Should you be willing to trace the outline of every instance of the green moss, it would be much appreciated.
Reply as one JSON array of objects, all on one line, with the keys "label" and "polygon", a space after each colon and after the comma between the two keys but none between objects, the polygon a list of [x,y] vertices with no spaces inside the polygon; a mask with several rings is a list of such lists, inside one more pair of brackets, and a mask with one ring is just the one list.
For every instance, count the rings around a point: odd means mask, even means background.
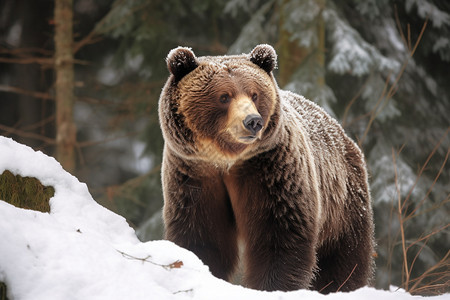
[{"label": "green moss", "polygon": [[51,186],[43,186],[39,180],[33,177],[23,177],[19,175],[15,175],[6,169],[0,176],[0,200],[3,200],[17,207],[28,209],[37,210],[43,212],[50,212],[49,200],[54,194],[54,188]]}]

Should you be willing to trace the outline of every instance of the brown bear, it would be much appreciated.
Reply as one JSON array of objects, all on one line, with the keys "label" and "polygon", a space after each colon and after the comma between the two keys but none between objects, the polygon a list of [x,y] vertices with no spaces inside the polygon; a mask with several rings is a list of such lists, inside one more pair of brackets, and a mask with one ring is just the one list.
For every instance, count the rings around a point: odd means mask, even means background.
[{"label": "brown bear", "polygon": [[344,132],[340,125],[317,105],[296,94],[279,89],[272,73],[277,64],[275,51],[270,45],[259,45],[246,55],[196,57],[190,48],[177,47],[168,53],[167,64],[171,74],[161,94],[159,102],[159,116],[165,144],[163,153],[162,178],[164,201],[163,215],[166,238],[194,252],[207,265],[215,276],[228,280],[235,270],[241,253],[244,271],[243,282],[247,287],[263,290],[292,290],[308,288],[327,293],[335,291],[350,291],[368,284],[373,273],[373,220],[366,168],[363,155],[358,147]]}]

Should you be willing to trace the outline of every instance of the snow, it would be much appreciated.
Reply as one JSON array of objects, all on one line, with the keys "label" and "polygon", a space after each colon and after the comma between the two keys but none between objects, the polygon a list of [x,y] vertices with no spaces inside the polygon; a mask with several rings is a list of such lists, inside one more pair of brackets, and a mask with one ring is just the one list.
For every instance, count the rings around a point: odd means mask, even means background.
[{"label": "snow", "polygon": [[440,28],[444,25],[450,25],[450,15],[444,11],[435,6],[434,4],[424,0],[407,0],[405,3],[406,12],[410,12],[414,6],[416,6],[418,15],[423,19],[427,19],[429,18],[432,24],[436,28]]},{"label": "snow", "polygon": [[[124,218],[98,205],[90,195],[87,186],[65,171],[56,160],[8,138],[0,137],[0,174],[6,169],[17,175],[37,177],[44,185],[52,185],[55,189],[55,196],[50,200],[51,212],[45,213],[17,208],[0,200],[0,281],[6,282],[8,295],[11,300],[42,299],[259,299],[363,299],[412,299],[419,298],[400,290],[384,291],[366,287],[350,293],[336,293],[325,296],[313,291],[273,292],[256,291],[228,283],[212,276],[207,268],[194,254],[167,241],[140,242]],[[432,299],[449,299],[450,293]]]},{"label": "snow", "polygon": [[331,53],[331,59],[328,65],[329,70],[339,74],[344,74],[348,72],[356,76],[361,76],[369,73],[374,69],[381,71],[395,71],[399,69],[400,65],[397,61],[384,56],[373,46],[365,41],[355,29],[350,26],[343,20],[339,16],[334,10],[326,9],[324,12],[324,18],[330,31],[330,37],[333,42]]}]

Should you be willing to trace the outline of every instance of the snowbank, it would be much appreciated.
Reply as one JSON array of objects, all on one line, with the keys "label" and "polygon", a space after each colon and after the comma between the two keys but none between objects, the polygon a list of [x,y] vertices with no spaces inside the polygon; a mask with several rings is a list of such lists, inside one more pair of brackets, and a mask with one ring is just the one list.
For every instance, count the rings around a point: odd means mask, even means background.
[{"label": "snowbank", "polygon": [[[193,299],[340,299],[409,299],[418,298],[403,292],[390,292],[366,288],[350,293],[338,293],[325,296],[313,291],[277,292],[261,292],[229,284],[212,276],[205,265],[192,253],[167,241],[156,241],[141,243],[123,218],[97,204],[88,192],[87,186],[65,171],[56,160],[8,138],[0,137],[0,174],[7,169],[16,175],[37,177],[44,185],[52,185],[55,189],[55,195],[50,201],[51,213],[20,209],[0,200],[0,281],[5,282],[8,288],[8,297],[13,300],[22,299]],[[449,294],[432,298],[434,299],[449,299]]]}]

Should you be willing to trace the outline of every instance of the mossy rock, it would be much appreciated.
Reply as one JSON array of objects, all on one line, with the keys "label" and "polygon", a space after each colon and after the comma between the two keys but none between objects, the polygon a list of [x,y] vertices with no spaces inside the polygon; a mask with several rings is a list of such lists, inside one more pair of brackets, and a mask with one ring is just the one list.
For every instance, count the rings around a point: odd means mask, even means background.
[{"label": "mossy rock", "polygon": [[0,176],[0,199],[17,207],[22,208],[35,210],[43,212],[50,212],[50,207],[49,202],[50,198],[54,196],[55,191],[52,186],[45,186],[37,179],[33,177],[23,177],[19,175],[15,175],[6,169]]},{"label": "mossy rock", "polygon": [[0,282],[0,300],[6,300],[8,299],[6,295],[7,295],[6,292],[6,284],[2,282]]}]

